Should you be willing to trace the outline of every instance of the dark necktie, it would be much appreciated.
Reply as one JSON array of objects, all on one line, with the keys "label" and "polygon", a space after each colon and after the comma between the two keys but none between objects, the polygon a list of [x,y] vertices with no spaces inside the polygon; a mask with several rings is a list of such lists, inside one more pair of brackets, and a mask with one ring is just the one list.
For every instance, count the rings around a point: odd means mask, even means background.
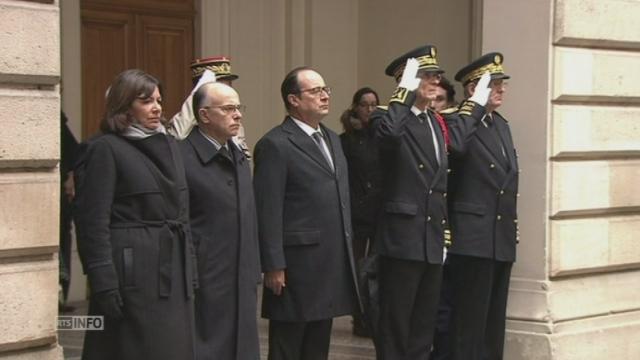
[{"label": "dark necktie", "polygon": [[217,153],[218,154],[230,160],[232,160],[231,155],[228,148],[225,146],[221,146]]},{"label": "dark necktie", "polygon": [[436,144],[434,143],[432,130],[429,124],[429,118],[426,113],[422,112],[417,116],[422,124],[426,125],[425,126],[428,141],[427,148],[433,151],[427,151],[427,157],[433,169],[438,169],[438,163],[436,157],[435,148]]},{"label": "dark necktie", "polygon": [[312,137],[328,164],[331,169],[334,170],[330,155],[328,154],[323,145],[323,135],[319,131],[314,133],[313,132]]}]

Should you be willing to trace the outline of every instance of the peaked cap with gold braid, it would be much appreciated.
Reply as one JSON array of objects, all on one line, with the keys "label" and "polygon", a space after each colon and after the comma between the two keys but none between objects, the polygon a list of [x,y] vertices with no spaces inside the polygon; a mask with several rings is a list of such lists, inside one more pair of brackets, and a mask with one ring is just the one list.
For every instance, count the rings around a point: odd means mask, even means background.
[{"label": "peaked cap with gold braid", "polygon": [[485,72],[489,72],[492,80],[499,79],[508,79],[511,77],[505,74],[502,64],[503,64],[504,58],[502,54],[498,52],[493,52],[484,55],[474,61],[457,72],[455,76],[455,80],[460,82],[464,85],[472,81],[479,79]]},{"label": "peaked cap with gold braid", "polygon": [[405,67],[407,59],[415,57],[419,64],[418,70],[423,71],[441,73],[445,73],[439,66],[437,60],[437,50],[435,46],[431,45],[425,45],[414,49],[393,60],[387,67],[385,71],[386,75],[399,79]]},{"label": "peaked cap with gold braid", "polygon": [[223,56],[219,56],[217,57],[212,57],[199,59],[195,59],[193,63],[190,66],[192,74],[192,79],[196,82],[201,77],[205,70],[209,70],[215,73],[217,80],[227,80],[232,81],[238,79],[238,75],[231,73],[230,58]]}]

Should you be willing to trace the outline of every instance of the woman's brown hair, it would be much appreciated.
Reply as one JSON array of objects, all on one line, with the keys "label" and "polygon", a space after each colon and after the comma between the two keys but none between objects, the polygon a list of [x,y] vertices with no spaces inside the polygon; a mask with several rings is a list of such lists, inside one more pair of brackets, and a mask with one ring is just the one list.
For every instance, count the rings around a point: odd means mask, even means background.
[{"label": "woman's brown hair", "polygon": [[[132,104],[137,98],[149,98],[157,87],[162,98],[163,90],[160,81],[151,75],[139,69],[130,69],[124,71],[117,75],[107,91],[105,111],[100,124],[100,130],[104,133],[114,133],[118,134],[122,132],[132,124],[134,119],[128,113]],[[166,123],[163,117],[162,119],[163,124]]]}]

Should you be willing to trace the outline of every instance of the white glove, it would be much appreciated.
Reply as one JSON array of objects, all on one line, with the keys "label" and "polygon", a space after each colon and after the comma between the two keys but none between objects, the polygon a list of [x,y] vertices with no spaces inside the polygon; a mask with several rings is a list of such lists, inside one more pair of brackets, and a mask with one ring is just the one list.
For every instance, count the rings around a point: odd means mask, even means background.
[{"label": "white glove", "polygon": [[210,82],[216,82],[216,77],[215,73],[210,70],[205,70],[197,83],[192,90],[191,94],[196,93],[194,92],[204,84]]},{"label": "white glove", "polygon": [[446,246],[444,247],[443,248],[443,265],[446,262],[447,256],[448,251]]},{"label": "white glove", "polygon": [[169,132],[178,139],[181,140],[187,137],[197,122],[193,113],[192,106],[192,99],[195,92],[204,84],[216,81],[215,73],[209,70],[205,70],[201,77],[181,106],[180,112],[174,115],[171,120],[171,127],[169,128]]},{"label": "white glove", "polygon": [[421,79],[417,78],[418,69],[419,65],[418,61],[414,58],[409,58],[406,63],[401,79],[398,86],[406,89],[412,91],[418,88]]},{"label": "white glove", "polygon": [[475,88],[474,94],[468,99],[473,101],[482,106],[485,106],[488,100],[491,90],[488,86],[491,79],[490,72],[485,72],[480,79],[477,84]]}]

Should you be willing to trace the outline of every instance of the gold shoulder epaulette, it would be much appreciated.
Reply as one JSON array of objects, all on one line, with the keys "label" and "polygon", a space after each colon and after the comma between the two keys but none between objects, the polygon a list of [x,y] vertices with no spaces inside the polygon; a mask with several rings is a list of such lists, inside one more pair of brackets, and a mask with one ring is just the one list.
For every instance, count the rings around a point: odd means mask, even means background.
[{"label": "gold shoulder epaulette", "polygon": [[388,110],[388,106],[386,105],[378,105],[377,108],[383,110],[387,111]]},{"label": "gold shoulder epaulette", "polygon": [[459,113],[463,115],[471,115],[475,106],[478,105],[474,102],[469,100],[466,100],[461,103],[459,110]]},{"label": "gold shoulder epaulette", "polygon": [[446,115],[454,113],[458,111],[458,107],[456,106],[452,107],[450,107],[439,112],[441,114]]},{"label": "gold shoulder epaulette", "polygon": [[403,87],[397,87],[392,96],[389,102],[389,103],[396,102],[405,103],[410,92],[410,91]]}]

